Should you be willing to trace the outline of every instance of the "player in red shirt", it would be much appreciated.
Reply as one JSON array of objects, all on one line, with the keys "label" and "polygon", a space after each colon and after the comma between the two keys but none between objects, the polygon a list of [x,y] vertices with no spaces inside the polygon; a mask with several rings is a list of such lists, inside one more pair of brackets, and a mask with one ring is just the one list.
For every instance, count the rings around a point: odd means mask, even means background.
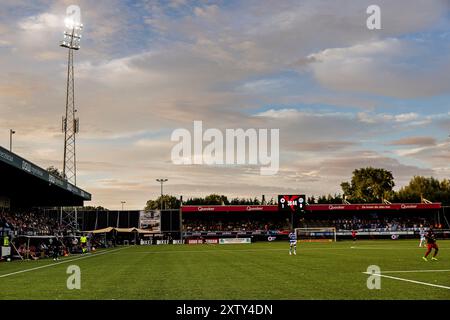
[{"label": "player in red shirt", "polygon": [[352,230],[351,236],[352,234],[353,241],[357,241],[356,240],[357,233],[356,230]]},{"label": "player in red shirt", "polygon": [[423,256],[423,260],[428,261],[427,257],[434,248],[434,253],[432,258],[430,259],[433,260],[437,260],[436,256],[438,253],[439,249],[436,242],[435,235],[432,229],[432,227],[430,227],[428,231],[425,235],[425,237],[427,241],[427,251],[424,257]]}]

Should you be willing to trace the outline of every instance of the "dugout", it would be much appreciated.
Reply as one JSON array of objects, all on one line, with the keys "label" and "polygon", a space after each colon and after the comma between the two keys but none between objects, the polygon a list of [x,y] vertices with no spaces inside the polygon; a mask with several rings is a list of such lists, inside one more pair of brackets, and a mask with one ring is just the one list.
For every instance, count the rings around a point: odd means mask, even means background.
[{"label": "dugout", "polygon": [[129,228],[118,228],[109,227],[105,228],[87,231],[83,231],[83,233],[91,236],[91,241],[98,243],[105,247],[120,245],[133,245],[138,244],[140,239],[145,235],[154,235],[160,233],[155,231],[140,229],[135,227]]}]

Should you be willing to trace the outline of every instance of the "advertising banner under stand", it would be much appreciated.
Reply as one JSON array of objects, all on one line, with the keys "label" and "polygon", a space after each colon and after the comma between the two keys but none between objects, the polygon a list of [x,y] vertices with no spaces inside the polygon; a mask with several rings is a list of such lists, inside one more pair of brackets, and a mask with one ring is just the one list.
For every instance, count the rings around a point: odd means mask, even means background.
[{"label": "advertising banner under stand", "polygon": [[150,211],[140,211],[139,220],[139,228],[144,230],[148,230],[158,232],[162,231],[161,230],[161,212],[158,210],[152,210]]},{"label": "advertising banner under stand", "polygon": [[219,244],[250,244],[251,242],[251,238],[220,238],[219,240]]}]

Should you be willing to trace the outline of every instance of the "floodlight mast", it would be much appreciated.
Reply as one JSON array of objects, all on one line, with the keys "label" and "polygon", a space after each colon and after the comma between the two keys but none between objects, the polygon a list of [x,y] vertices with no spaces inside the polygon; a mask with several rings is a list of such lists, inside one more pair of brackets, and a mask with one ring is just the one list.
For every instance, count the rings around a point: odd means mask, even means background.
[{"label": "floodlight mast", "polygon": [[165,178],[159,178],[161,179],[157,179],[155,180],[161,184],[161,198],[160,196],[161,204],[161,212],[163,209],[163,184],[169,180]]},{"label": "floodlight mast", "polygon": [[[74,18],[68,17],[65,21],[66,29],[64,33],[64,40],[61,41],[60,46],[68,49],[68,56],[66,94],[66,102],[65,115],[62,119],[62,131],[64,134],[64,149],[63,172],[63,178],[76,186],[76,135],[79,131],[79,120],[76,116],[74,84],[74,75],[73,52],[80,49],[81,31],[83,27],[82,23],[77,23]],[[70,227],[73,232],[79,231],[79,227],[77,211],[77,207],[61,207],[60,218],[60,223]]]},{"label": "floodlight mast", "polygon": [[67,181],[76,185],[76,135],[79,131],[79,120],[76,116],[74,82],[73,50],[80,50],[81,31],[84,26],[80,23],[76,23],[68,17],[65,21],[67,29],[64,33],[64,40],[61,41],[60,46],[68,49],[67,83],[66,98],[66,104],[65,115],[62,120],[62,130],[64,134],[64,151],[63,176]]}]

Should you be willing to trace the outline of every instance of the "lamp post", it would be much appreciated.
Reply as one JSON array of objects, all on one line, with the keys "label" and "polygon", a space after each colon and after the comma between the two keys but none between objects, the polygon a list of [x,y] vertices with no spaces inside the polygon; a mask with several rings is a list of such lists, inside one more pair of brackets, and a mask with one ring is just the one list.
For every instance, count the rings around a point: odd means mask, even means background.
[{"label": "lamp post", "polygon": [[12,129],[10,129],[10,152],[12,152],[12,137],[16,132]]},{"label": "lamp post", "polygon": [[[116,226],[118,229],[119,225],[119,222],[120,212],[117,212],[117,217]],[[121,211],[123,212],[124,208],[124,204],[126,203],[125,201],[121,201],[122,209]]]},{"label": "lamp post", "polygon": [[161,199],[160,197],[161,203],[161,212],[163,209],[163,183],[168,181],[168,179],[166,179],[160,178],[162,179],[157,179],[155,180],[161,184]]}]

